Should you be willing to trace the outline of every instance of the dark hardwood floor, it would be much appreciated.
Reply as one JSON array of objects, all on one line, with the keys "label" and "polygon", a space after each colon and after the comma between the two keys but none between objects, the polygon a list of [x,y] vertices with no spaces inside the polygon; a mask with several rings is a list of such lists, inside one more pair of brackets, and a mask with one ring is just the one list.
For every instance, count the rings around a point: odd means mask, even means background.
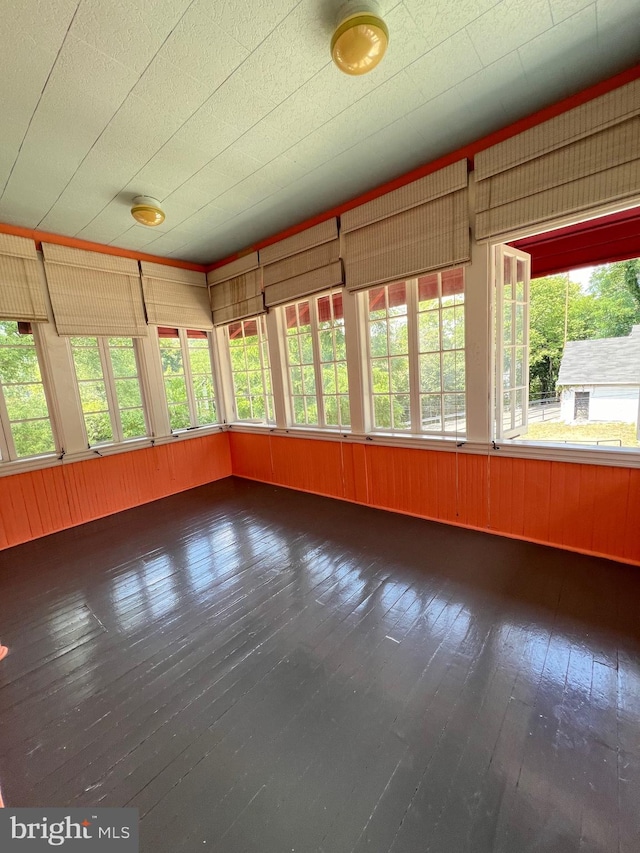
[{"label": "dark hardwood floor", "polygon": [[0,666],[0,781],[7,806],[136,805],[141,813],[141,851],[245,853],[411,853],[639,852],[640,844],[640,569],[386,513],[236,479],[228,479],[0,553],[0,639],[12,649]]}]

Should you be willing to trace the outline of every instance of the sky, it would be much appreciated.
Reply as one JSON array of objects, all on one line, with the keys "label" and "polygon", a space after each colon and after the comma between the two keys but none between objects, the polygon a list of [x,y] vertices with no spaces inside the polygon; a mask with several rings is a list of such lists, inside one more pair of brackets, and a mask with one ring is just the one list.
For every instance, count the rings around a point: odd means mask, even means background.
[{"label": "sky", "polygon": [[585,267],[570,271],[569,276],[570,281],[577,282],[580,284],[582,290],[585,292],[588,286],[590,277],[595,267],[591,266],[592,267]]}]

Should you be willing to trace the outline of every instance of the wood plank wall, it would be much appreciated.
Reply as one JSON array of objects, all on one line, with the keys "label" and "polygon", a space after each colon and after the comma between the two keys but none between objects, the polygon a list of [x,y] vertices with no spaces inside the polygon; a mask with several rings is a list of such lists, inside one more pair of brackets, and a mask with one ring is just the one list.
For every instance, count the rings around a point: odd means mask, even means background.
[{"label": "wood plank wall", "polygon": [[640,565],[640,525],[636,517],[640,501],[640,469],[530,460],[400,448],[230,432],[232,467],[235,475],[377,507],[605,557]]},{"label": "wood plank wall", "polygon": [[91,460],[67,464],[0,478],[0,548],[4,548],[210,482],[232,475],[228,436],[220,433],[110,456],[97,457]]},{"label": "wood plank wall", "polygon": [[477,455],[231,432],[0,478],[0,549],[157,499],[234,474],[238,476],[398,512],[607,557],[640,565],[640,525],[636,519],[640,500],[640,469],[635,469]]}]

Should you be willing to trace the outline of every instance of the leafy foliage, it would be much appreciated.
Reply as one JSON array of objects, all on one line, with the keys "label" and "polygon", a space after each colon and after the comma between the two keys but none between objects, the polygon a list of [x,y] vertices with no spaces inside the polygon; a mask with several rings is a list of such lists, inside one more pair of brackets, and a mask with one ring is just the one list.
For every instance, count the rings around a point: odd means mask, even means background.
[{"label": "leafy foliage", "polygon": [[32,334],[21,334],[18,330],[18,324],[10,321],[0,321],[0,383],[9,420],[16,456],[22,458],[52,452],[56,449],[49,417],[49,413],[40,371],[35,343]]},{"label": "leafy foliage", "polygon": [[633,325],[640,322],[640,259],[603,265],[594,269],[586,293],[577,282],[570,281],[568,273],[532,280],[530,286],[530,346],[529,367],[531,395],[555,393],[565,340],[580,340],[628,336]]}]

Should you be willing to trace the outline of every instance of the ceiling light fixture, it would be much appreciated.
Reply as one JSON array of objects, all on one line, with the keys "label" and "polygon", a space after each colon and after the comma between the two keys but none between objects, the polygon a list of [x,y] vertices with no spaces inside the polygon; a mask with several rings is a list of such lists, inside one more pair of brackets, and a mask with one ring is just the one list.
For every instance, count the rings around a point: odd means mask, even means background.
[{"label": "ceiling light fixture", "polygon": [[340,70],[349,75],[361,75],[367,73],[377,66],[385,54],[389,39],[389,31],[379,12],[378,3],[373,0],[349,0],[339,9],[338,22],[331,41],[331,54],[334,62]]},{"label": "ceiling light fixture", "polygon": [[159,225],[165,220],[165,214],[160,205],[159,201],[155,198],[143,196],[138,196],[133,199],[131,210],[131,214],[136,221],[142,225],[151,227]]}]

